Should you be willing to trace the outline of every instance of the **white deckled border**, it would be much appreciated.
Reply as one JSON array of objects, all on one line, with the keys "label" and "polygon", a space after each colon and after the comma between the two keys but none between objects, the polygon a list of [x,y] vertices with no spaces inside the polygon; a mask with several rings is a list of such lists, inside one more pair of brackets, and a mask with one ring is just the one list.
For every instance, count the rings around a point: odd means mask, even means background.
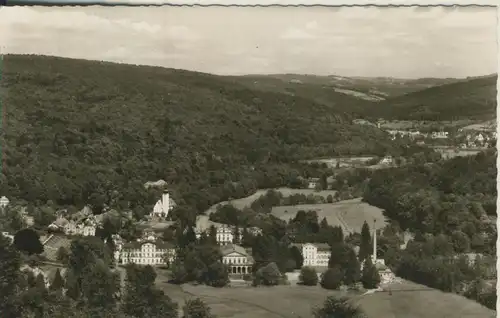
[{"label": "white deckled border", "polygon": [[[500,229],[500,219],[498,218],[499,212],[499,208],[500,200],[498,195],[500,192],[500,178],[498,172],[500,169],[500,158],[498,155],[498,151],[500,144],[498,139],[498,135],[500,131],[498,123],[499,118],[500,114],[500,84],[498,78],[498,72],[500,69],[500,19],[500,6],[497,6],[497,54],[498,58],[497,75],[497,112],[496,116],[497,120],[497,174],[497,240],[496,244],[497,258],[497,295],[500,295],[500,285],[498,279],[498,274],[500,271],[500,263],[499,258],[500,254],[499,250],[500,246],[500,237],[498,234],[498,229]],[[500,305],[500,299],[498,296],[496,305],[497,311],[497,317],[500,317],[500,313],[498,309]]]},{"label": "white deckled border", "polygon": [[[50,3],[63,6],[67,5],[73,6],[89,4],[100,5],[118,5],[157,6],[162,5],[185,6],[364,6],[368,5],[381,6],[385,5],[398,6],[453,6],[458,5],[462,6],[466,5],[489,6],[500,6],[500,0],[443,0],[439,1],[433,0],[311,0],[217,0],[73,0],[34,0],[33,3]],[[11,0],[11,5],[15,5],[16,0]]]}]

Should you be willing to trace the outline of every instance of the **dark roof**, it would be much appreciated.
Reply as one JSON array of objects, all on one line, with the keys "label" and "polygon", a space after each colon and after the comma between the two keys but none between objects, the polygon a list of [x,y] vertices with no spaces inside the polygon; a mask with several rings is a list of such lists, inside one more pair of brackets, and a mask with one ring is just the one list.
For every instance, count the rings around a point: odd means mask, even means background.
[{"label": "dark roof", "polygon": [[221,246],[221,252],[223,256],[227,255],[231,253],[236,252],[244,255],[248,255],[249,254],[247,250],[241,246],[234,244],[229,244],[227,245]]},{"label": "dark roof", "polygon": [[309,244],[314,245],[318,250],[323,251],[330,251],[331,248],[330,247],[327,243],[292,243],[291,246],[295,246],[299,248],[300,249],[304,246],[302,245]]},{"label": "dark roof", "polygon": [[166,242],[158,240],[156,241],[148,240],[144,240],[146,241],[139,241],[129,242],[125,244],[124,243],[123,249],[140,249],[144,244],[149,243],[156,245],[156,248],[161,249],[171,249],[175,248],[175,245],[170,242]]}]

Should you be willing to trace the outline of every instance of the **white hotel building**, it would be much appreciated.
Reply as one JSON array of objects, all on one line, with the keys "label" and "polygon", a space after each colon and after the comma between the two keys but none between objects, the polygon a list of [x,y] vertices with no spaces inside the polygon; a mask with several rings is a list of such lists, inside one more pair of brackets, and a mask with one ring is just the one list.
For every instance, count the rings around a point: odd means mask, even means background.
[{"label": "white hotel building", "polygon": [[173,244],[157,240],[153,235],[149,235],[134,242],[125,243],[120,251],[119,259],[119,263],[124,264],[134,263],[140,265],[167,265],[173,263],[175,256],[175,248]]},{"label": "white hotel building", "polygon": [[302,254],[304,261],[302,266],[317,267],[327,267],[331,253],[331,249],[329,245],[324,243],[305,243],[303,244],[292,244],[297,247],[298,247]]}]

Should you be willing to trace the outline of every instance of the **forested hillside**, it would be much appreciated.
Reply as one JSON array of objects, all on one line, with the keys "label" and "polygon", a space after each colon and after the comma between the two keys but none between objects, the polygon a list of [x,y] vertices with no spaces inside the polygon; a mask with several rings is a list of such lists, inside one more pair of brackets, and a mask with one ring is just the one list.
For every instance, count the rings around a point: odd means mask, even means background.
[{"label": "forested hillside", "polygon": [[[461,293],[494,310],[496,302],[496,291],[493,286],[485,283],[497,279],[495,266],[497,231],[496,224],[496,201],[497,197],[496,184],[496,149],[491,149],[472,157],[461,157],[438,163],[375,171],[365,189],[364,200],[384,210],[395,231],[408,230],[414,234],[414,239],[408,243],[406,250],[400,251],[398,244],[380,244],[385,246],[381,252],[385,259],[393,268],[399,276],[445,291]],[[391,234],[384,233],[381,242],[398,242]]]},{"label": "forested hillside", "polygon": [[180,204],[201,211],[218,201],[246,195],[257,187],[273,187],[287,183],[291,168],[297,160],[321,156],[375,154],[382,155],[395,147],[382,132],[374,128],[352,125],[350,115],[301,97],[277,93],[252,90],[229,79],[205,74],[177,70],[38,56],[25,56],[6,55],[3,60],[1,87],[3,111],[2,152],[3,168],[0,177],[0,193],[11,198],[43,203],[50,200],[60,205],[79,205],[90,203],[98,210],[105,204],[139,211],[155,201],[155,196],[142,190],[144,182],[163,179],[169,183],[175,199]]},{"label": "forested hillside", "polygon": [[471,119],[488,120],[496,117],[496,88],[497,76],[493,75],[459,82],[432,87],[427,89],[388,99],[374,106],[371,110],[371,117],[380,117],[388,119],[409,120],[428,120],[433,121],[448,120]]}]

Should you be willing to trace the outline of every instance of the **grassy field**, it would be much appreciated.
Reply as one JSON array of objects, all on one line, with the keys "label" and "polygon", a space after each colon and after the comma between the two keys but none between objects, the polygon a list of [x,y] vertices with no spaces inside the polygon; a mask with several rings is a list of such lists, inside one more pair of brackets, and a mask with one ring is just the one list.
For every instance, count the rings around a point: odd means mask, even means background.
[{"label": "grassy field", "polygon": [[[216,211],[217,205],[224,205],[230,203],[238,209],[242,209],[249,206],[256,200],[261,196],[265,194],[269,189],[261,189],[251,195],[243,198],[232,200],[231,202],[227,201],[220,202],[212,206],[204,212],[208,215]],[[325,197],[325,198],[329,195],[335,196],[336,191],[332,190],[316,191],[312,189],[300,189],[282,188],[278,188],[273,190],[281,192],[285,196],[289,196],[295,194],[303,194],[307,195],[311,194],[318,195]]]},{"label": "grassy field", "polygon": [[401,317],[410,318],[465,318],[482,317],[487,318],[496,316],[495,312],[473,301],[452,293],[447,293],[410,282],[404,281],[401,283],[391,285],[392,295],[387,292],[378,292],[360,297],[357,302],[366,312],[369,318],[376,318],[380,317],[389,318],[397,318]]},{"label": "grassy field", "polygon": [[299,285],[255,288],[245,287],[214,288],[202,285],[198,286],[186,285],[180,286],[167,284],[166,271],[159,270],[156,284],[160,288],[181,306],[187,299],[199,297],[211,307],[213,313],[221,318],[231,317],[238,318],[272,318],[285,317],[289,318],[310,317],[312,309],[323,302],[330,295],[336,296],[347,295],[365,310],[369,318],[401,318],[435,318],[456,317],[460,318],[479,317],[496,317],[494,312],[472,301],[457,295],[446,293],[413,283],[405,281],[391,285],[392,295],[387,292],[378,292],[371,294],[363,295],[338,291],[327,291],[319,287],[308,287]]},{"label": "grassy field", "polygon": [[484,149],[457,149],[449,147],[433,147],[435,151],[436,151],[442,154],[444,158],[449,159],[456,157],[460,157],[473,156],[483,150]]},{"label": "grassy field", "polygon": [[321,220],[324,216],[330,225],[337,225],[342,227],[345,233],[360,232],[364,221],[366,220],[372,226],[374,218],[377,222],[377,228],[382,228],[385,224],[385,218],[380,209],[363,202],[358,197],[357,199],[347,200],[329,204],[300,205],[292,206],[286,206],[274,207],[272,210],[272,214],[284,220],[288,220],[295,217],[298,210],[316,210],[319,217]]}]

